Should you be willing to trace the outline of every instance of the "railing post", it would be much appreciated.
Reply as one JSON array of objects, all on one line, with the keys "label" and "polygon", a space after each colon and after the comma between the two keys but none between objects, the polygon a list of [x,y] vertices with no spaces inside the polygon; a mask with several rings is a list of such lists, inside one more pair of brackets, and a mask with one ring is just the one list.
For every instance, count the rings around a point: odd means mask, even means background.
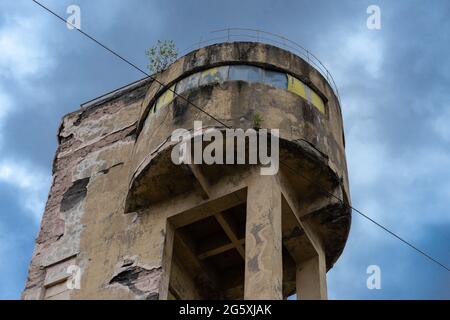
[{"label": "railing post", "polygon": [[[317,71],[323,75],[330,84],[334,92],[337,96],[340,102],[340,98],[337,86],[334,81],[334,78],[322,62],[312,53],[308,49],[293,41],[285,37],[280,35],[267,32],[258,29],[254,29],[232,28],[228,27],[220,30],[212,31],[213,32],[226,32],[227,42],[231,42],[231,38],[232,36],[231,31],[235,29],[238,33],[234,35],[238,40],[240,36],[239,32],[244,31],[244,30],[253,32],[256,36],[257,42],[261,42],[261,35],[267,35],[266,40],[269,44],[275,43],[281,47],[294,53],[304,58],[305,51],[306,53],[306,58],[307,62],[313,66]],[[203,41],[201,37],[198,43],[198,48],[212,40],[207,40]],[[289,45],[291,42],[295,46],[301,49],[293,49]],[[219,38],[222,40],[225,36]],[[193,46],[195,48],[195,42]],[[187,52],[190,50],[184,50]]]}]

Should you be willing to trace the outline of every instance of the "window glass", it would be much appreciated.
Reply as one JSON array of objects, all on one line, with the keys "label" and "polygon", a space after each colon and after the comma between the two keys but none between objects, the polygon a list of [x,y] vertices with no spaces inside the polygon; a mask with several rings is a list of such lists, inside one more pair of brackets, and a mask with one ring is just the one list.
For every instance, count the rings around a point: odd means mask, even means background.
[{"label": "window glass", "polygon": [[157,100],[155,104],[152,108],[152,112],[155,112],[173,101],[175,95],[173,90],[180,94],[188,90],[212,83],[220,83],[229,80],[239,80],[243,81],[264,83],[279,88],[286,89],[308,101],[322,113],[325,113],[325,109],[324,102],[320,96],[306,84],[291,75],[276,71],[268,70],[254,66],[246,65],[233,65],[229,66],[221,66],[193,74],[181,80],[175,85],[173,85],[162,94]]},{"label": "window glass", "polygon": [[200,76],[199,84],[200,86],[218,82],[220,83],[226,81],[228,78],[228,71],[229,67],[227,66],[221,66],[223,67],[218,67],[209,69],[202,72]]},{"label": "window glass", "polygon": [[229,73],[229,80],[239,80],[253,82],[263,82],[263,70],[260,68],[252,66],[244,65],[232,65],[234,66],[230,66]]},{"label": "window glass", "polygon": [[264,83],[271,85],[277,88],[286,89],[287,89],[287,75],[284,73],[268,70],[264,70]]},{"label": "window glass", "polygon": [[180,94],[190,89],[198,87],[199,80],[200,76],[200,73],[196,73],[196,74],[191,75],[186,78],[185,78],[178,82],[176,86],[176,90],[177,94]]}]

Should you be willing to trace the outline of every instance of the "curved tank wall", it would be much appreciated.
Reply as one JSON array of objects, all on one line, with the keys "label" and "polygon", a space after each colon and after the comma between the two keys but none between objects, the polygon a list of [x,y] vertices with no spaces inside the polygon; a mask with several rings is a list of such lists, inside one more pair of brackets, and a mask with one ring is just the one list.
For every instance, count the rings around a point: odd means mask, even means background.
[{"label": "curved tank wall", "polygon": [[[168,199],[174,195],[190,191],[193,187],[182,168],[174,168],[166,151],[172,146],[169,142],[172,132],[179,128],[192,130],[194,120],[201,120],[204,127],[223,127],[220,123],[191,105],[187,101],[191,102],[230,127],[247,129],[253,127],[255,114],[262,115],[262,128],[279,128],[281,141],[281,161],[304,169],[301,174],[307,180],[300,182],[303,178],[289,172],[289,178],[302,199],[309,202],[303,206],[313,211],[317,199],[326,199],[331,203],[314,218],[325,227],[321,232],[327,240],[327,266],[331,267],[344,247],[350,224],[350,213],[348,206],[350,202],[342,117],[339,102],[327,80],[315,69],[301,58],[285,50],[266,44],[247,42],[217,44],[196,50],[179,59],[156,77],[165,87],[154,81],[148,90],[143,104],[137,131],[137,139],[133,152],[128,194],[125,208],[126,212],[136,211]],[[332,193],[344,200],[344,204],[334,202],[327,193]],[[173,94],[172,90],[183,96],[179,97]]]}]

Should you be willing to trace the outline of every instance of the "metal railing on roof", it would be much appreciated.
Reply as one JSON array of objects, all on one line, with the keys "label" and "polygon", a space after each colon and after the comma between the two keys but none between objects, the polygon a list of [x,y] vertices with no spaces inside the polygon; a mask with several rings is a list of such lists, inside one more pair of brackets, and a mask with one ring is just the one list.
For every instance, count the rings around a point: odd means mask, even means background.
[{"label": "metal railing on roof", "polygon": [[203,40],[201,40],[181,51],[179,56],[183,56],[192,51],[208,45],[224,42],[229,42],[239,40],[247,40],[251,39],[258,42],[274,45],[280,47],[297,55],[304,59],[326,78],[336,96],[340,102],[340,95],[335,81],[329,70],[325,66],[313,53],[298,43],[281,35],[256,29],[246,28],[236,28],[233,27],[211,31],[212,34],[216,34],[220,35]]}]

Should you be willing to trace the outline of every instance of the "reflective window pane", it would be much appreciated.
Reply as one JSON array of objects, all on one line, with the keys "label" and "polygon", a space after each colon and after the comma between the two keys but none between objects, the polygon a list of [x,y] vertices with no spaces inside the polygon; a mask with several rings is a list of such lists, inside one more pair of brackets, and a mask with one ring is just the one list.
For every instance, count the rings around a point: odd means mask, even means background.
[{"label": "reflective window pane", "polygon": [[277,88],[286,89],[287,89],[288,85],[287,84],[287,75],[284,73],[268,70],[264,70],[264,83],[271,85]]},{"label": "reflective window pane", "polygon": [[176,90],[177,94],[180,94],[190,89],[198,87],[199,80],[200,76],[200,73],[196,73],[196,74],[191,75],[186,78],[185,78],[178,82],[178,84],[176,86]]},{"label": "reflective window pane", "polygon": [[218,67],[209,69],[202,72],[200,77],[199,84],[200,86],[205,85],[212,83],[220,83],[226,81],[228,78],[228,71],[229,67],[227,66],[221,66],[223,67]]},{"label": "reflective window pane", "polygon": [[263,70],[260,68],[252,66],[244,65],[232,65],[234,66],[230,66],[229,75],[229,80],[239,80],[253,82],[263,82]]},{"label": "reflective window pane", "polygon": [[[307,85],[300,80],[288,74],[282,72],[269,70],[254,66],[246,65],[233,65],[229,66],[222,66],[208,69],[191,75],[181,80],[170,88],[176,91],[177,94],[181,94],[189,90],[197,87],[214,83],[221,83],[228,80],[237,80],[249,82],[265,83],[274,87],[287,90],[299,96],[308,101],[321,112],[325,114],[325,107],[323,99]],[[152,111],[155,112],[171,102],[174,98],[174,93],[170,90],[166,90],[157,100]]]}]

